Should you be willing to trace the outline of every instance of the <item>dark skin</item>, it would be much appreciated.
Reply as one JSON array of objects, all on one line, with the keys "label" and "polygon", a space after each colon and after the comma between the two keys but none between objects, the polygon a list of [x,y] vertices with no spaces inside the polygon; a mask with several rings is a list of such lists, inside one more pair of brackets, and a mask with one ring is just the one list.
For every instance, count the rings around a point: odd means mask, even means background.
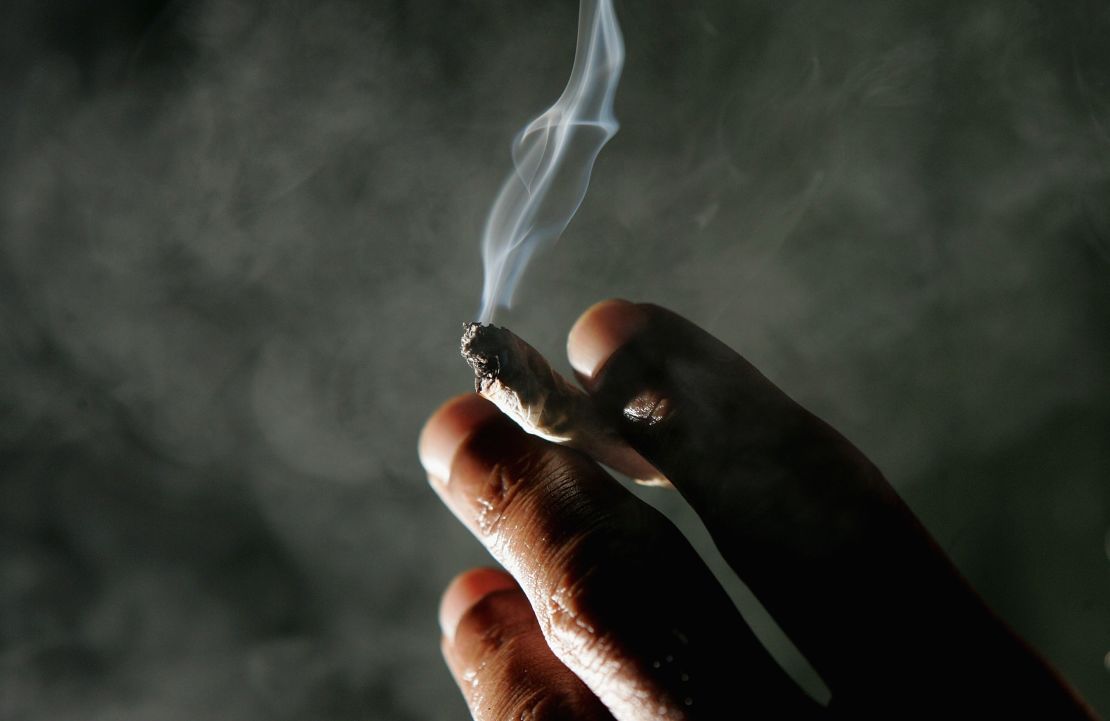
[{"label": "dark skin", "polygon": [[605,719],[609,720],[771,718],[1096,718],[1060,677],[985,606],[872,463],[842,435],[790,399],[736,353],[685,319],[656,306],[609,300],[588,310],[572,329],[567,349],[579,380],[631,445],[665,474],[703,520],[726,561],[754,592],[826,681],[833,697],[827,708],[807,697],[768,655],[692,547],[669,521],[627,491],[588,457],[524,433],[486,401],[472,394],[449,401],[431,417],[421,437],[420,454],[436,493],[509,572],[474,568],[453,580],[440,606],[444,656],[476,719]]}]

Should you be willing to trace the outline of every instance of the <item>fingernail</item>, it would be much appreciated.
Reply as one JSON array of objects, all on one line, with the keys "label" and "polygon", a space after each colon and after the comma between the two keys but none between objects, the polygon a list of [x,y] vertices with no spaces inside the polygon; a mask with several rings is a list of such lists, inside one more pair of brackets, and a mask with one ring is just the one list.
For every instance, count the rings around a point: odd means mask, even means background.
[{"label": "fingernail", "polygon": [[571,329],[568,337],[567,354],[572,367],[587,385],[592,382],[614,351],[626,343],[646,325],[647,319],[646,313],[637,304],[618,299],[599,302],[584,312]]},{"label": "fingernail", "polygon": [[432,477],[445,482],[450,479],[450,470],[453,459],[459,447],[471,433],[488,419],[500,412],[493,404],[474,394],[456,398],[446,403],[432,415],[422,430],[418,445],[419,458],[426,472]]},{"label": "fingernail", "polygon": [[439,608],[439,622],[442,634],[453,643],[458,625],[465,613],[486,596],[492,593],[505,590],[516,589],[517,585],[511,576],[502,571],[490,568],[481,568],[467,571],[454,578],[444,593]]}]

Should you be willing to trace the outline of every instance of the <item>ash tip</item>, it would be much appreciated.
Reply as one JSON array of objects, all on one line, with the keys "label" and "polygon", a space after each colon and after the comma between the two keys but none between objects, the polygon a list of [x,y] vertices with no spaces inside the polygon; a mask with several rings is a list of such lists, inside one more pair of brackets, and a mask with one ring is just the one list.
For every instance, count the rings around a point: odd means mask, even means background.
[{"label": "ash tip", "polygon": [[503,365],[501,356],[505,347],[504,336],[508,334],[507,330],[491,325],[486,325],[476,322],[464,323],[464,329],[460,343],[460,353],[474,371],[477,381],[496,379]]}]

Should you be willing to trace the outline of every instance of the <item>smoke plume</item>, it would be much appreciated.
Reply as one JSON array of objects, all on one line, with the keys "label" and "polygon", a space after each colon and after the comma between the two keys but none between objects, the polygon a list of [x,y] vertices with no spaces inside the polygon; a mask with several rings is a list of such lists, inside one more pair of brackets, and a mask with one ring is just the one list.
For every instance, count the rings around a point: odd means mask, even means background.
[{"label": "smoke plume", "polygon": [[479,321],[489,323],[498,307],[510,307],[515,289],[532,255],[546,241],[556,239],[567,226],[585,197],[596,156],[619,129],[612,107],[624,61],[624,46],[612,0],[581,0],[577,49],[569,83],[556,103],[518,132],[512,146],[513,171],[507,178],[491,210],[482,238],[482,254],[485,276]]}]

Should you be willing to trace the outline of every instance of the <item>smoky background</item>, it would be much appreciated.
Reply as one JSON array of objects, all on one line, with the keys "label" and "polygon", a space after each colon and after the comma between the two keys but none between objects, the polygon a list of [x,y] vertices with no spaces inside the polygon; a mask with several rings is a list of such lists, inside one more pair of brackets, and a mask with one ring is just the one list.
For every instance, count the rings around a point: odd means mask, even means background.
[{"label": "smoky background", "polygon": [[[437,596],[454,572],[489,560],[427,489],[414,449],[421,422],[440,401],[471,386],[456,342],[480,301],[480,228],[507,169],[511,135],[559,94],[573,59],[578,3],[566,0],[485,3],[212,0],[80,2],[12,0],[0,26],[0,718],[9,719],[464,719],[465,710],[438,656]],[[1110,712],[1110,535],[1110,6],[1100,2],[746,2],[695,0],[678,4],[618,2],[628,57],[615,108],[623,129],[601,154],[584,204],[561,241],[534,261],[511,310],[498,318],[562,364],[565,332],[581,310],[603,296],[664,303],[711,329],[872,456],[992,606],[1064,671],[1102,713]],[[645,492],[683,524],[692,520],[672,495]]]}]

